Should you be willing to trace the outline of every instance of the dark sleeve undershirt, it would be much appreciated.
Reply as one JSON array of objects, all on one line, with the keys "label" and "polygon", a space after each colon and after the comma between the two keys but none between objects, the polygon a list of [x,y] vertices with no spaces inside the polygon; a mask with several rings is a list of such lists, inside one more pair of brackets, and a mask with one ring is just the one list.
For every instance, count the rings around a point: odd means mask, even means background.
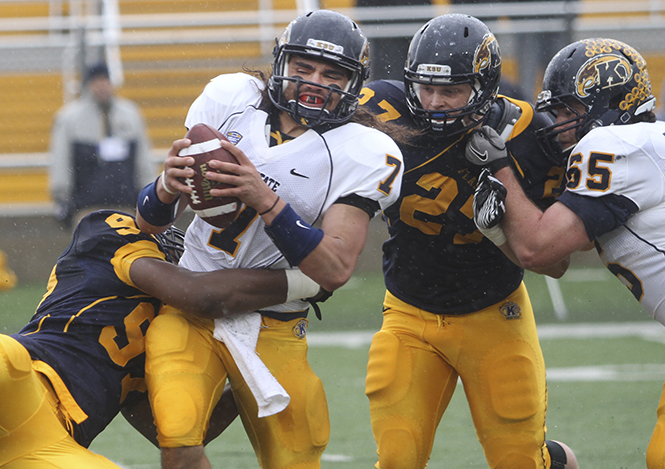
[{"label": "dark sleeve undershirt", "polygon": [[369,215],[370,219],[374,217],[376,213],[380,210],[380,206],[378,202],[374,200],[360,196],[356,194],[351,194],[351,195],[344,197],[339,198],[338,200],[333,203],[338,204],[344,204],[353,206],[359,208],[364,211]]},{"label": "dark sleeve undershirt", "polygon": [[638,211],[639,207],[630,199],[622,195],[612,194],[600,197],[592,197],[579,195],[569,191],[566,191],[556,200],[562,203],[577,215],[583,222],[588,236],[590,240],[595,240],[600,236],[613,230],[625,224],[629,217]]}]

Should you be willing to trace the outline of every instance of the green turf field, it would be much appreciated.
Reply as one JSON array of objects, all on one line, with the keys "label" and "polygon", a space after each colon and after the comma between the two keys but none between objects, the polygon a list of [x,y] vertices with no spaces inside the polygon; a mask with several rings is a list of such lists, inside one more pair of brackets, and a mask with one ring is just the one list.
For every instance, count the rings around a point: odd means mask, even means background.
[{"label": "green turf field", "polygon": [[[661,358],[665,350],[665,329],[653,322],[618,281],[602,270],[595,269],[572,269],[559,283],[568,313],[566,322],[558,321],[543,277],[527,275],[526,280],[540,327],[542,346],[548,368],[549,409],[548,414],[548,437],[565,441],[575,448],[582,468],[643,468],[646,448],[655,420],[655,411],[665,378],[665,366]],[[323,467],[344,469],[371,468],[375,460],[375,449],[369,425],[368,403],[363,390],[368,347],[367,339],[380,325],[380,309],[383,292],[381,275],[363,274],[357,276],[322,306],[324,321],[313,320],[310,326],[310,363],[325,384],[331,415],[331,440],[324,456]],[[475,436],[461,385],[440,425],[429,467],[451,469],[487,466]],[[107,456],[125,467],[137,469],[159,469],[159,453],[119,417],[93,444],[92,449]],[[237,420],[222,436],[208,446],[207,452],[215,468],[258,468],[257,462]],[[22,285],[13,291],[0,294],[0,333],[14,333],[27,321],[43,294],[44,286]],[[355,349],[339,345],[322,346],[317,338],[330,333],[330,345],[355,337],[359,331],[364,331]]]}]

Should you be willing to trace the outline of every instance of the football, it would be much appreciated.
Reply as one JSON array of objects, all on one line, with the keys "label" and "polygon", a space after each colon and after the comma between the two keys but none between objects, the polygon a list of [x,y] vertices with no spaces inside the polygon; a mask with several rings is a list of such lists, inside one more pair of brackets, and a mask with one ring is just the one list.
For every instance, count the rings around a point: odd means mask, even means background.
[{"label": "football", "polygon": [[219,140],[227,140],[225,136],[216,129],[206,124],[199,123],[193,126],[187,133],[185,137],[191,140],[191,146],[180,150],[179,156],[191,156],[196,160],[192,167],[195,172],[193,177],[180,179],[184,184],[192,188],[193,192],[189,196],[188,204],[197,215],[212,225],[218,228],[226,228],[235,220],[241,208],[242,204],[240,200],[234,197],[213,197],[209,191],[214,188],[224,188],[232,186],[211,181],[204,176],[209,171],[220,171],[209,168],[208,163],[212,159],[238,164],[237,159],[230,153],[222,148]]}]

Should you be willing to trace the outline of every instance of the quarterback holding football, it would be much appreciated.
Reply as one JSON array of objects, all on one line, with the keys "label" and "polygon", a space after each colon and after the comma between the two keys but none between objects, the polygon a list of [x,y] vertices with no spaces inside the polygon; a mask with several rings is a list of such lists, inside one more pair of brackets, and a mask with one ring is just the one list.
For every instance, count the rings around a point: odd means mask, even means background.
[{"label": "quarterback holding football", "polygon": [[[289,24],[275,47],[272,74],[264,80],[261,73],[224,74],[212,79],[190,108],[184,125],[189,129],[203,122],[225,135],[220,146],[234,156],[239,164],[210,159],[206,178],[230,187],[209,189],[213,197],[236,197],[244,204],[231,225],[220,229],[197,215],[187,230],[181,266],[197,271],[239,267],[256,268],[297,268],[330,293],[348,281],[364,246],[370,219],[397,200],[402,174],[402,156],[395,142],[385,134],[361,123],[357,115],[358,95],[369,72],[369,43],[356,23],[341,13],[321,10],[299,16]],[[328,410],[323,386],[308,364],[306,334],[309,303],[299,300],[252,312],[233,324],[200,320],[181,312],[157,316],[147,335],[147,381],[165,467],[209,467],[202,445],[209,415],[228,376],[246,429],[262,468],[318,468],[329,437]],[[174,142],[160,179],[145,189],[138,201],[138,224],[145,232],[163,232],[174,221],[178,197],[187,197],[193,190],[181,181],[194,175],[194,157],[177,155],[192,142],[186,139]],[[259,358],[282,390],[286,404],[273,409],[252,386],[253,378],[241,370],[243,366],[231,343],[241,336],[251,337],[248,359]]]}]

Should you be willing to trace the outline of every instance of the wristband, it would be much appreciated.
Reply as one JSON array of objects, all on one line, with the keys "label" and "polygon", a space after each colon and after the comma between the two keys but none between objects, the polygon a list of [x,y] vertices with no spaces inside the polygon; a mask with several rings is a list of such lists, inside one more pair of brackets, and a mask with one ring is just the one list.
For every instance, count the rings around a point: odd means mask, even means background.
[{"label": "wristband", "polygon": [[479,231],[487,238],[491,241],[498,247],[499,247],[507,242],[507,238],[503,229],[500,224],[498,224],[491,228],[479,228]]},{"label": "wristband", "polygon": [[295,300],[299,300],[313,297],[318,294],[320,290],[320,286],[314,281],[298,269],[291,269],[289,270],[285,270],[288,288],[286,302],[290,302]]},{"label": "wristband", "polygon": [[284,256],[291,266],[296,266],[316,248],[323,238],[324,234],[323,230],[313,227],[304,221],[287,203],[286,207],[275,217],[270,226],[265,225],[265,231]]},{"label": "wristband", "polygon": [[164,190],[166,192],[171,195],[175,195],[179,193],[176,191],[171,191],[166,185],[164,178],[165,175],[164,170],[159,177],[161,182],[162,187]]},{"label": "wristband", "polygon": [[139,194],[137,206],[139,213],[144,220],[151,225],[159,227],[171,224],[175,219],[175,209],[179,198],[169,204],[163,203],[158,197],[156,189],[156,180],[143,188]]}]

